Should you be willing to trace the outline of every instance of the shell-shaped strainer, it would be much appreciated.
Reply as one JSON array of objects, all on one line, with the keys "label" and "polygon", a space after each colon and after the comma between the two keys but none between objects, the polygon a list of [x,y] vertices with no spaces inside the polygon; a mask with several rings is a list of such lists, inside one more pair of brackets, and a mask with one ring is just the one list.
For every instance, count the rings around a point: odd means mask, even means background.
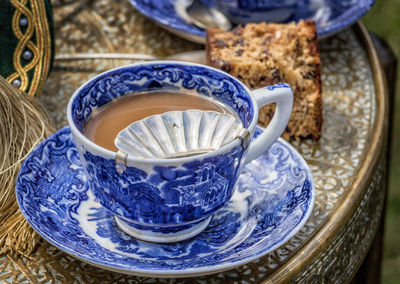
[{"label": "shell-shaped strainer", "polygon": [[231,142],[241,134],[244,128],[241,121],[233,115],[213,111],[188,110],[184,111],[173,111],[150,116],[138,121],[134,122],[120,132],[117,136],[114,143],[121,153],[128,157],[145,158],[176,158],[197,155],[215,150]]}]

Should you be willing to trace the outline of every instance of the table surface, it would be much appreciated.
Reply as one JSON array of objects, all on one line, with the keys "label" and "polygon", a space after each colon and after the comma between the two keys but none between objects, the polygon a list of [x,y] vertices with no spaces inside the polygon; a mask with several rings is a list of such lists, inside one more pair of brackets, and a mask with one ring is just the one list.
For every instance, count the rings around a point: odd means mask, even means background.
[{"label": "table surface", "polygon": [[[384,184],[384,159],[386,124],[385,112],[387,106],[381,71],[376,60],[376,55],[364,33],[360,32],[360,28],[347,29],[332,37],[320,42],[322,69],[324,120],[321,139],[317,142],[310,140],[295,141],[291,144],[303,155],[312,170],[316,186],[316,197],[314,209],[306,225],[291,239],[279,248],[258,260],[229,271],[193,279],[180,279],[173,283],[212,282],[216,283],[239,282],[288,281],[317,280],[322,278],[329,282],[351,279],[369,248],[383,208],[383,196],[380,189]],[[142,16],[126,0],[70,1],[53,1],[56,44],[56,53],[96,52],[131,53],[143,53],[162,57],[183,51],[203,49],[200,45],[188,42],[167,32]],[[16,258],[10,255],[0,256],[0,281],[27,280],[33,282],[62,281],[91,282],[95,283],[125,281],[152,283],[153,279],[113,273],[76,260],[48,244],[44,241],[32,259]],[[101,71],[134,62],[123,60],[56,61],[40,100],[53,113],[58,129],[66,124],[66,106],[69,98],[79,85]],[[160,279],[166,283],[171,281]]]}]

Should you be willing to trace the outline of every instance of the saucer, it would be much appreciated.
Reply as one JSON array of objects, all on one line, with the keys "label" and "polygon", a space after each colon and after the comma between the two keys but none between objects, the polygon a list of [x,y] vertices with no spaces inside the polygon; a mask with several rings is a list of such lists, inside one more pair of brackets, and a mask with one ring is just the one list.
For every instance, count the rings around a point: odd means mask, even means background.
[{"label": "saucer", "polygon": [[256,259],[279,247],[298,232],[308,218],[312,210],[315,194],[314,185],[311,172],[305,161],[288,143],[281,139],[274,143],[266,154],[248,164],[241,174],[234,195],[229,203],[214,214],[209,225],[203,232],[189,240],[167,244],[157,244],[137,240],[129,236],[119,229],[112,214],[98,204],[86,185],[86,180],[69,127],[65,127],[46,139],[32,151],[21,167],[16,186],[17,201],[23,214],[30,224],[42,237],[55,246],[78,259],[103,268],[121,273],[153,277],[186,277],[210,274],[230,269]]},{"label": "saucer", "polygon": [[[298,21],[302,19],[310,19],[315,21],[317,26],[317,31],[320,38],[323,38],[333,34],[353,24],[367,12],[374,4],[375,0],[321,0],[300,0],[298,7],[292,16],[286,22]],[[188,40],[203,44],[205,43],[205,31],[185,21],[181,15],[177,12],[176,5],[181,5],[181,7],[188,4],[189,0],[129,0],[134,7],[145,16],[151,19],[173,33]],[[201,0],[210,4],[210,6],[215,6],[214,0]]]}]

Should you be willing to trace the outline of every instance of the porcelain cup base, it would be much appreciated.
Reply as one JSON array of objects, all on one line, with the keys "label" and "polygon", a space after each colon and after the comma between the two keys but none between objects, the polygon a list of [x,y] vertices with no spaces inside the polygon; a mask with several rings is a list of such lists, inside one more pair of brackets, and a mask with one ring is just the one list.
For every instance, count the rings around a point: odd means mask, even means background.
[{"label": "porcelain cup base", "polygon": [[129,235],[137,239],[150,242],[157,243],[170,243],[182,241],[193,237],[199,234],[207,227],[211,220],[212,216],[195,223],[176,226],[160,227],[149,226],[148,229],[144,227],[139,228],[130,222],[123,220],[119,217],[115,216],[116,223],[120,229]]}]

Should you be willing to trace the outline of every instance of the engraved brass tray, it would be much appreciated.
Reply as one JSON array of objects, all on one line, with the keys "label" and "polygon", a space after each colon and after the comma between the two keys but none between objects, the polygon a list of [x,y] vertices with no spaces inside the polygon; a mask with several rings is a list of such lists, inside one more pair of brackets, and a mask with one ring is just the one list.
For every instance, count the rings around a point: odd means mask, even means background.
[{"label": "engraved brass tray", "polygon": [[[121,282],[138,283],[214,283],[309,282],[343,283],[351,280],[365,256],[375,235],[383,209],[386,163],[387,111],[387,95],[381,68],[371,41],[363,25],[359,24],[321,42],[324,120],[321,139],[317,142],[306,140],[291,143],[305,158],[313,173],[316,186],[316,199],[314,209],[306,225],[284,245],[258,260],[226,272],[190,279],[155,279],[131,276],[110,272],[79,261],[58,250],[44,241],[31,259],[14,257],[10,255],[0,255],[0,281],[11,282],[16,281],[38,283],[56,282],[109,283]],[[142,16],[126,0],[83,0],[55,0],[53,4],[55,26],[56,54],[69,54],[81,52],[104,53],[140,53],[162,57],[184,51],[203,49],[203,47],[179,38],[167,32]],[[66,104],[76,88],[89,78],[107,69],[135,62],[132,60],[72,60],[56,61],[40,99],[53,115],[58,129],[66,124]]]}]

